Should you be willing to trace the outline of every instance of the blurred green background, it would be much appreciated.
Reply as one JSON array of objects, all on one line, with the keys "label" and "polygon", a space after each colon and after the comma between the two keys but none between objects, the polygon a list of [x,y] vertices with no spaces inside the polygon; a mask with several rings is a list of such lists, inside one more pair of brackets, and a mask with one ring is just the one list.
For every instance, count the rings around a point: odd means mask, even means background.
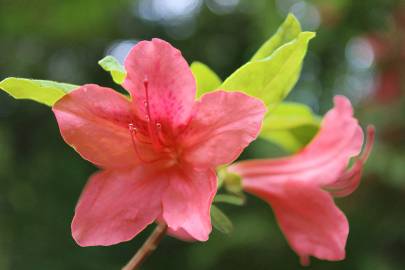
[{"label": "blurred green background", "polygon": [[[333,94],[345,94],[352,100],[362,124],[374,123],[377,127],[377,144],[368,163],[361,187],[351,196],[337,201],[349,218],[351,229],[347,245],[347,260],[340,262],[325,262],[314,259],[309,269],[405,269],[405,154],[405,10],[403,2],[391,0],[366,0],[360,1],[338,0],[307,1],[299,0],[120,0],[113,1],[85,0],[54,1],[49,0],[0,0],[0,80],[9,76],[46,79],[81,84],[90,82],[113,87],[108,74],[97,65],[97,61],[109,53],[122,60],[130,48],[139,40],[159,37],[167,40],[182,51],[188,62],[199,60],[209,65],[224,78],[248,59],[261,43],[275,31],[288,12],[293,12],[300,20],[305,30],[317,31],[317,38],[311,42],[300,81],[287,99],[307,103],[318,113],[322,114],[331,107]],[[29,101],[17,101],[0,91],[0,270],[39,269],[120,269],[129,259],[147,236],[151,228],[132,241],[115,246],[81,248],[76,245],[70,235],[70,224],[76,202],[88,176],[97,169],[82,159],[61,139],[54,117],[49,108]],[[233,220],[235,228],[232,234],[224,235],[214,230],[208,243],[185,243],[169,237],[165,238],[160,247],[144,265],[142,269],[300,269],[298,259],[288,246],[277,226],[270,208],[263,202],[249,196],[246,207],[221,207]],[[246,155],[260,151],[254,144]],[[259,154],[271,156],[276,152],[261,150]]]}]

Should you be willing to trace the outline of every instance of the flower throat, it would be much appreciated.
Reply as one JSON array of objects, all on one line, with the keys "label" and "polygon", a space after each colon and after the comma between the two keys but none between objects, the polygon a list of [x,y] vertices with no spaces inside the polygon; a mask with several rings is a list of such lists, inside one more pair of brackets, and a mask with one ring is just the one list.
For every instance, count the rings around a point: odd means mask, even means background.
[{"label": "flower throat", "polygon": [[149,160],[144,160],[142,159],[139,147],[136,143],[151,145],[158,152],[167,152],[167,146],[164,142],[164,138],[162,132],[162,124],[151,117],[150,107],[149,92],[149,82],[147,78],[145,78],[143,83],[145,99],[144,103],[146,116],[145,114],[146,129],[141,130],[141,126],[136,123],[130,123],[128,126],[130,132],[133,145],[136,152],[140,160],[144,162],[148,163],[155,162],[161,159]]}]

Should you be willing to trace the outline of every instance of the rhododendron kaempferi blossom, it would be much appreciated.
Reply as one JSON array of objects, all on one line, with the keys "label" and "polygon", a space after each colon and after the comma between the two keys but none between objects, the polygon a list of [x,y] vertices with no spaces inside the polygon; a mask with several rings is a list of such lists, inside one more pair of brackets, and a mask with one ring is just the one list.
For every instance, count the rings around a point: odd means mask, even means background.
[{"label": "rhododendron kaempferi blossom", "polygon": [[[301,257],[301,263],[305,265],[309,263],[309,256],[314,256],[320,259],[331,260],[342,260],[345,256],[345,247],[349,229],[348,222],[345,216],[334,203],[333,196],[346,196],[352,193],[359,185],[363,166],[371,150],[375,131],[372,127],[368,128],[368,141],[363,153],[359,156],[363,143],[363,132],[357,121],[353,116],[353,111],[349,100],[342,96],[338,96],[334,99],[335,107],[326,114],[318,133],[308,145],[297,154],[287,157],[275,159],[251,160],[238,162],[230,166],[229,170],[241,176],[244,190],[265,200],[273,209],[280,227],[292,248]],[[348,167],[349,162],[351,157],[355,157],[354,163]]]},{"label": "rhododendron kaempferi blossom", "polygon": [[141,41],[131,50],[125,61],[126,77],[123,86],[131,94],[129,98],[111,89],[92,84],[82,86],[63,97],[53,107],[62,136],[81,156],[99,167],[100,171],[91,176],[78,202],[72,224],[72,235],[80,246],[109,245],[130,240],[151,223],[155,221],[166,224],[169,233],[183,239],[207,240],[211,230],[210,207],[217,188],[216,166],[233,162],[249,143],[257,137],[266,108],[260,100],[238,92],[215,91],[202,96],[200,101],[195,101],[196,84],[190,69],[179,51],[163,40]]}]

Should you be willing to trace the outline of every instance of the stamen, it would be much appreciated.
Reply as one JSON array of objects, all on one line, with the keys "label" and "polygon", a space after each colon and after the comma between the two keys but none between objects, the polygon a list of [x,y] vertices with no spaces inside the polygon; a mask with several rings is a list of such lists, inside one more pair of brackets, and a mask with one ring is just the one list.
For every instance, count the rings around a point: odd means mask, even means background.
[{"label": "stamen", "polygon": [[147,112],[146,119],[147,121],[151,120],[151,117],[149,103],[149,97],[148,84],[148,80],[146,77],[144,80],[144,84],[145,96],[146,100],[144,102],[145,108],[146,106],[146,114]]},{"label": "stamen", "polygon": [[156,128],[157,136],[159,140],[159,143],[165,147],[169,147],[168,146],[165,142],[165,138],[164,138],[162,130],[162,126],[161,123],[157,122],[156,124]]},{"label": "stamen", "polygon": [[142,138],[140,133],[139,133],[137,128],[136,128],[135,124],[131,123],[127,126],[129,126],[129,130],[132,132],[130,133],[134,135],[136,140],[141,143],[144,144],[151,144],[150,142],[146,141]]},{"label": "stamen", "polygon": [[146,120],[148,123],[148,129],[152,144],[157,150],[161,150],[162,146],[161,142],[160,142],[158,133],[156,129],[157,129],[157,125],[155,124],[154,126],[154,122],[151,116],[150,110],[148,85],[148,81],[147,77],[145,77],[144,82],[145,97],[146,99],[144,104],[145,104],[147,116],[146,114]]},{"label": "stamen", "polygon": [[133,123],[130,123],[128,126],[129,129],[132,135],[132,132],[135,132],[136,134],[137,130],[137,129]]},{"label": "stamen", "polygon": [[138,139],[137,135],[138,131],[136,127],[133,123],[130,123],[128,126],[131,136],[131,140],[135,151],[137,156],[138,156],[139,160],[145,163],[152,163],[163,159],[161,158],[160,158],[153,160],[146,160],[142,158],[142,156],[139,151],[138,147],[136,143],[137,138]]},{"label": "stamen", "polygon": [[132,143],[135,151],[138,157],[142,162],[146,162],[147,161],[143,160],[138,150],[138,148],[136,144],[136,140],[135,140],[137,132],[137,129],[134,124],[131,123],[128,125],[131,136]]}]

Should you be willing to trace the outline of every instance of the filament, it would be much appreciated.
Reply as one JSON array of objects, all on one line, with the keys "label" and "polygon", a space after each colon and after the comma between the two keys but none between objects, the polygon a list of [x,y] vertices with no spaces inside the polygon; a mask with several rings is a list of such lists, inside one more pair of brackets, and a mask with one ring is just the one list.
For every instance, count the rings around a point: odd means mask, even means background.
[{"label": "filament", "polygon": [[128,126],[130,132],[131,138],[132,143],[137,156],[138,156],[139,160],[145,163],[152,163],[163,159],[164,158],[160,158],[152,160],[146,160],[142,158],[142,156],[139,151],[138,147],[136,143],[137,135],[138,132],[137,129],[134,124],[130,123]]},{"label": "filament", "polygon": [[158,124],[161,125],[160,123],[154,123],[154,121],[151,116],[149,102],[149,98],[148,79],[146,78],[145,77],[144,81],[145,99],[146,97],[145,105],[147,114],[146,119],[148,123],[148,129],[152,144],[157,150],[161,150],[162,146],[162,145],[159,139],[158,131],[156,130]]}]

